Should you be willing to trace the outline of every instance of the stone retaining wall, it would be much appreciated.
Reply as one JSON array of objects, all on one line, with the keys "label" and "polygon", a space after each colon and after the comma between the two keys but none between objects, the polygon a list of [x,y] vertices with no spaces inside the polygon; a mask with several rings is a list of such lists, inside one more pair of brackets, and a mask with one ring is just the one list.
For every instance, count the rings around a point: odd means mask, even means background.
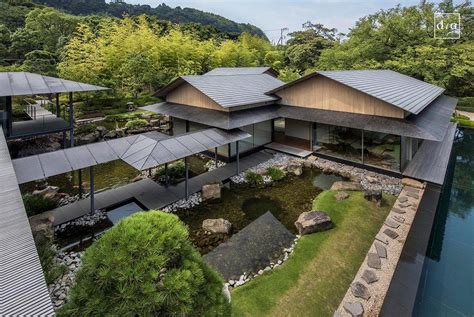
[{"label": "stone retaining wall", "polygon": [[405,185],[381,228],[377,234],[361,266],[334,315],[337,316],[378,316],[401,254],[402,250],[424,192],[424,185],[416,181],[410,180],[401,182],[412,186]]}]

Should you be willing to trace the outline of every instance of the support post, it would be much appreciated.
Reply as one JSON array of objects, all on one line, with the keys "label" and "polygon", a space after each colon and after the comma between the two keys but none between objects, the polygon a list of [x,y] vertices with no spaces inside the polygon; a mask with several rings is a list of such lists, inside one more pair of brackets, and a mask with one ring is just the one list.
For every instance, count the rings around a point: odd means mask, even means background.
[{"label": "support post", "polygon": [[82,199],[83,195],[82,178],[82,169],[79,169],[78,172],[79,191],[79,199]]},{"label": "support post", "polygon": [[59,119],[60,115],[60,106],[59,97],[59,93],[56,93],[56,115]]},{"label": "support post", "polygon": [[91,212],[95,211],[94,191],[94,168],[92,165],[90,168],[90,210]]},{"label": "support post", "polygon": [[69,103],[68,101],[69,107],[69,114],[70,132],[70,147],[73,147],[74,145],[74,121],[73,102],[73,94],[71,91],[69,94]]},{"label": "support post", "polygon": [[215,168],[218,168],[218,149],[219,148],[215,147],[215,158],[214,156],[215,164]]},{"label": "support post", "polygon": [[65,149],[66,147],[66,131],[63,131],[62,136],[62,148]]},{"label": "support post", "polygon": [[240,160],[239,145],[239,141],[236,141],[236,171],[238,176],[240,173]]},{"label": "support post", "polygon": [[361,148],[361,161],[363,165],[364,163],[364,130],[360,130],[362,131],[361,134],[362,132]]},{"label": "support post", "polygon": [[185,164],[185,197],[187,201],[189,195],[188,182],[189,175],[188,166],[188,158],[186,157],[184,158]]},{"label": "support post", "polygon": [[169,183],[168,180],[168,163],[165,163],[165,185],[167,188]]},{"label": "support post", "polygon": [[6,96],[5,99],[6,104],[5,107],[6,117],[7,125],[7,129],[6,133],[7,137],[12,135],[12,97],[10,96]]}]

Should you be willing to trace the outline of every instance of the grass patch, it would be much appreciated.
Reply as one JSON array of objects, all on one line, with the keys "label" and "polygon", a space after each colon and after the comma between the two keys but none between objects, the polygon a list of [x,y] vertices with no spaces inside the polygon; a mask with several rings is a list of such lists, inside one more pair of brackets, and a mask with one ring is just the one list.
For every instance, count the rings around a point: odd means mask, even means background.
[{"label": "grass patch", "polygon": [[474,128],[474,121],[470,120],[469,117],[463,115],[459,115],[452,118],[451,121],[454,122],[458,123],[460,127]]},{"label": "grass patch", "polygon": [[351,197],[342,201],[336,201],[334,197],[336,191],[324,191],[314,200],[314,209],[324,211],[332,218],[336,228],[327,231],[305,236],[300,239],[290,259],[282,266],[263,275],[236,289],[232,293],[232,311],[234,316],[332,316],[346,292],[349,285],[359,268],[375,236],[395,201],[395,196],[384,194],[382,208],[377,208],[375,203],[364,200],[362,192],[349,192]]}]

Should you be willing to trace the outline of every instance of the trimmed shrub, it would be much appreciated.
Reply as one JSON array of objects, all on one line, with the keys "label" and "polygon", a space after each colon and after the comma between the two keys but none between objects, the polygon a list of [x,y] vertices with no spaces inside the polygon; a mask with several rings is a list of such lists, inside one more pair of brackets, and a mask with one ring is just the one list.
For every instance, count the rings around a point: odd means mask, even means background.
[{"label": "trimmed shrub", "polygon": [[279,168],[273,167],[268,167],[266,171],[266,174],[271,177],[272,180],[274,181],[278,181],[283,179],[286,175],[285,171]]},{"label": "trimmed shrub", "polygon": [[264,183],[263,176],[255,172],[251,171],[247,171],[245,174],[245,181],[250,184],[253,185],[259,185]]},{"label": "trimmed shrub", "polygon": [[142,128],[148,126],[148,122],[146,120],[142,119],[133,119],[135,120],[128,121],[125,126],[128,129],[137,129]]},{"label": "trimmed shrub", "polygon": [[25,194],[22,198],[23,198],[23,202],[28,216],[32,216],[55,208],[59,205],[56,199],[44,197],[42,196],[29,194]]},{"label": "trimmed shrub", "polygon": [[82,124],[84,125],[79,125],[75,131],[75,132],[77,135],[84,134],[89,134],[94,132],[98,129],[97,128],[95,124]]},{"label": "trimmed shrub", "polygon": [[83,264],[75,279],[76,283],[71,290],[69,302],[59,311],[59,315],[70,316],[186,316],[190,315],[199,316],[206,315],[219,316],[229,313],[229,305],[222,291],[224,281],[203,262],[201,257],[189,241],[187,228],[177,216],[159,211],[138,212],[122,220],[87,249],[82,258]]}]

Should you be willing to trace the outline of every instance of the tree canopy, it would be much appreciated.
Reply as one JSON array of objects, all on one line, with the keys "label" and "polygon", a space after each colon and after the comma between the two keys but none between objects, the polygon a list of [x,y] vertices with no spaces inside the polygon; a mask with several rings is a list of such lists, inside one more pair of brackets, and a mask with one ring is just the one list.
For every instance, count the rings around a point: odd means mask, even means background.
[{"label": "tree canopy", "polygon": [[71,290],[69,301],[58,314],[65,316],[198,316],[206,315],[219,316],[229,313],[228,301],[223,292],[223,280],[203,262],[201,257],[189,241],[187,228],[176,215],[155,211],[137,213],[123,219],[86,250],[82,258],[82,265],[75,279],[75,284]]}]

